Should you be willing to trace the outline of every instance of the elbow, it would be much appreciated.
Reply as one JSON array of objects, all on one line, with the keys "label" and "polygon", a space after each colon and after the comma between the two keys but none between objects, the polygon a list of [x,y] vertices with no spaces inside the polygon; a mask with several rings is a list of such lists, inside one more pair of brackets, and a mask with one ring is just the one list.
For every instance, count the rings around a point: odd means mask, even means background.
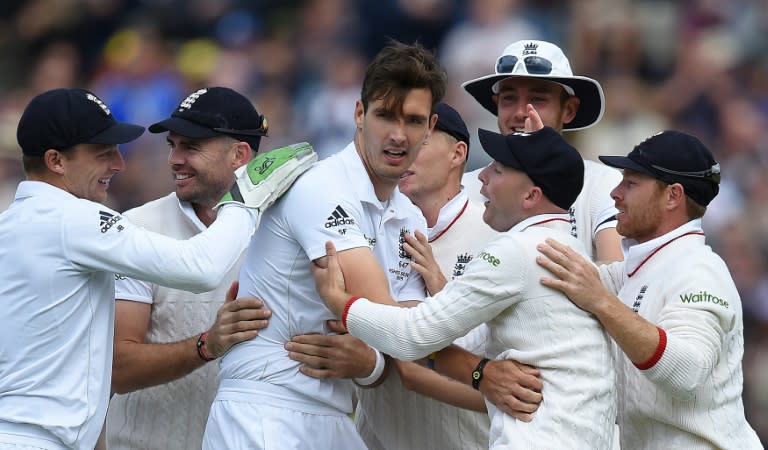
[{"label": "elbow", "polygon": [[113,364],[113,370],[111,382],[111,392],[114,394],[126,394],[134,391],[138,389],[131,381],[130,377],[122,376],[120,375],[123,373],[119,367]]},{"label": "elbow", "polygon": [[220,269],[214,270],[202,270],[196,274],[186,274],[185,278],[183,281],[185,290],[198,294],[212,291],[218,288],[223,282],[227,272]]},{"label": "elbow", "polygon": [[698,391],[707,385],[710,378],[711,373],[703,370],[692,370],[692,371],[684,375],[672,385],[675,391],[671,393],[679,398],[686,399],[692,399]]}]

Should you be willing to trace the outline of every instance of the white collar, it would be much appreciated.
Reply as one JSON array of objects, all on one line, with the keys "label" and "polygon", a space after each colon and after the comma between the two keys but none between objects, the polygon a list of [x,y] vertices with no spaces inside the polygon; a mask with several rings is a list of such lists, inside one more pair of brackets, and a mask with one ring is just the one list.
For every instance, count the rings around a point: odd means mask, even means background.
[{"label": "white collar", "polygon": [[393,191],[388,202],[381,202],[376,195],[373,185],[366,169],[356,149],[354,142],[351,142],[341,151],[337,153],[338,157],[345,169],[350,188],[355,190],[361,201],[373,205],[377,210],[382,211],[388,208],[393,213],[395,218],[402,218],[398,215],[405,211],[407,206],[412,205],[409,199],[402,194],[397,187]]},{"label": "white collar", "polygon": [[65,200],[77,199],[79,198],[65,190],[46,182],[40,181],[26,180],[19,183],[14,199],[16,200],[28,197],[43,196],[49,199],[54,198]]},{"label": "white collar", "polygon": [[625,261],[624,270],[630,277],[657,251],[674,240],[688,234],[692,234],[703,235],[702,222],[700,218],[690,221],[671,231],[663,235],[648,241],[642,243],[638,243],[634,239],[624,238],[621,243]]},{"label": "white collar", "polygon": [[182,213],[187,217],[200,232],[204,231],[207,227],[199,218],[196,213],[191,203],[187,201],[181,201],[174,192],[172,194],[176,200]]},{"label": "white collar", "polygon": [[433,227],[428,228],[428,239],[431,241],[446,231],[464,211],[468,201],[468,197],[463,186],[461,186],[460,192],[446,203],[440,210],[438,215],[438,219]]},{"label": "white collar", "polygon": [[570,215],[567,213],[554,213],[552,214],[543,214],[532,216],[521,221],[512,227],[509,231],[512,232],[520,232],[529,227],[536,226],[544,226],[557,229],[560,222],[564,222],[568,224],[569,230],[571,225]]}]

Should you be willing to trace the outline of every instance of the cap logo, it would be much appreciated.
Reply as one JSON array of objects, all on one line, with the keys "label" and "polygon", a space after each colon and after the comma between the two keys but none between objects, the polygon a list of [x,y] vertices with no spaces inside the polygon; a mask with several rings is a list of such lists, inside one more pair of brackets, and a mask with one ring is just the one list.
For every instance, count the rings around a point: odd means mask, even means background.
[{"label": "cap logo", "polygon": [[108,117],[111,113],[110,110],[104,102],[94,95],[90,93],[86,93],[86,98],[99,106]]},{"label": "cap logo", "polygon": [[207,88],[203,88],[196,91],[191,94],[183,100],[179,106],[178,111],[180,112],[186,109],[187,110],[191,108],[198,98],[207,92]]},{"label": "cap logo", "polygon": [[537,52],[538,44],[536,43],[530,42],[532,43],[525,44],[524,47],[523,55],[527,55],[536,54]]},{"label": "cap logo", "polygon": [[521,136],[525,137],[527,136],[531,136],[532,133],[521,131],[516,131],[511,135],[517,136]]}]

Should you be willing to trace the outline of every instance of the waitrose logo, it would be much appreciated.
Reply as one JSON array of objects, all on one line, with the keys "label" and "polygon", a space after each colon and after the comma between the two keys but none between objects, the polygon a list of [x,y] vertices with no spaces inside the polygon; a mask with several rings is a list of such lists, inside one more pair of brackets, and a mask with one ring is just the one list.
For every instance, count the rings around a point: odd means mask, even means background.
[{"label": "waitrose logo", "polygon": [[725,300],[720,298],[712,295],[705,291],[702,291],[698,293],[681,295],[680,294],[680,298],[683,303],[695,303],[706,302],[716,304],[728,308],[730,304]]}]

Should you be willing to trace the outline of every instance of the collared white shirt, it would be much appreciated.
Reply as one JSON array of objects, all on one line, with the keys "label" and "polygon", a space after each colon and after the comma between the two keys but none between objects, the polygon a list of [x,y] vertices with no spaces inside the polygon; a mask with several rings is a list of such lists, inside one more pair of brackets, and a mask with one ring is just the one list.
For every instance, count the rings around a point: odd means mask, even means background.
[{"label": "collared white shirt", "polygon": [[411,268],[409,257],[402,248],[402,233],[418,230],[426,234],[426,220],[406,196],[395,190],[385,205],[376,197],[373,186],[352,142],[345,149],[317,163],[297,180],[291,189],[266,213],[247,253],[240,275],[240,294],[261,297],[273,313],[268,327],[260,331],[259,337],[236,345],[221,360],[220,379],[264,382],[285,388],[300,399],[347,413],[352,411],[353,383],[349,380],[311,378],[299,372],[300,363],[289,359],[283,345],[296,335],[311,333],[328,333],[324,322],[337,317],[327,309],[315,290],[315,284],[310,269],[310,261],[326,255],[325,242],[331,239],[339,251],[361,247],[370,248],[386,274],[392,298],[399,300],[420,299],[424,297],[424,284],[419,274]]},{"label": "collared white shirt", "polygon": [[618,398],[618,422],[621,429],[622,448],[642,449],[673,448],[712,448],[753,449],[761,448],[758,438],[745,419],[742,398],[743,323],[741,301],[737,289],[723,260],[706,245],[700,219],[695,219],[661,236],[643,243],[628,239],[622,241],[626,260],[599,267],[602,281],[625,305],[662,330],[666,340],[661,342],[657,359],[642,369],[633,364],[619,347],[615,346]]},{"label": "collared white shirt", "polygon": [[151,233],[136,226],[116,212],[101,204],[78,198],[45,182],[25,181],[19,184],[14,203],[0,217],[0,266],[2,270],[0,321],[0,442],[9,442],[14,436],[77,449],[93,448],[104,421],[110,385],[114,315],[114,280],[117,273],[198,291],[215,287],[247,243],[255,222],[250,212],[240,207],[225,207],[215,230],[188,243]]},{"label": "collared white shirt", "polygon": [[489,403],[490,426],[490,448],[585,448],[610,449],[614,435],[615,407],[614,372],[608,337],[594,316],[577,307],[561,293],[540,284],[540,278],[550,274],[536,263],[536,246],[547,238],[553,238],[570,246],[583,255],[587,253],[571,234],[569,214],[545,214],[526,219],[488,244],[468,265],[464,274],[449,283],[438,293],[413,308],[398,308],[359,299],[349,307],[346,322],[349,332],[385,353],[401,359],[416,359],[441,349],[478,324],[486,322],[491,330],[485,356],[497,359],[511,359],[540,368],[544,385],[545,398],[531,423],[522,423],[506,415]]}]

